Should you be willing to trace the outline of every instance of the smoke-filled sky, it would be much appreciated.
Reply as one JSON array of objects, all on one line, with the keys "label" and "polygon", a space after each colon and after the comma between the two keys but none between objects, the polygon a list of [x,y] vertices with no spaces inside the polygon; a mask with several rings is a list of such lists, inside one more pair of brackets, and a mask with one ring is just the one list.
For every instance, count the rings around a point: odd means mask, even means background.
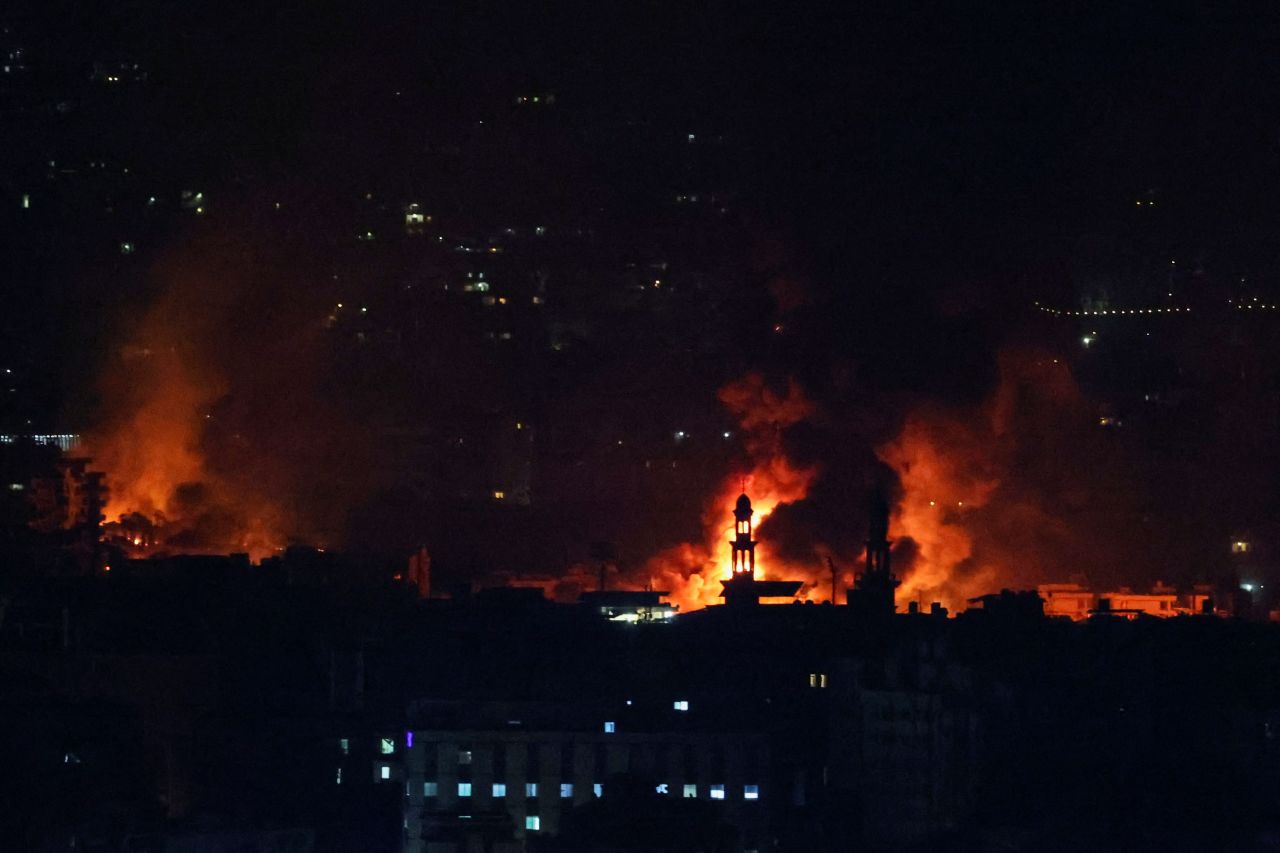
[{"label": "smoke-filled sky", "polygon": [[[1263,41],[1273,17],[1119,3],[1059,10],[899,3],[824,10],[703,5],[366,4],[338,7],[36,3],[13,20],[31,59],[31,83],[3,93],[18,123],[4,187],[57,186],[26,213],[7,205],[4,251],[28,283],[9,312],[6,359],[20,366],[22,398],[4,418],[70,422],[89,433],[126,509],[184,519],[169,546],[270,549],[294,540],[404,551],[431,539],[446,570],[566,571],[594,540],[613,540],[631,577],[661,571],[687,585],[717,553],[720,505],[747,477],[770,511],[758,527],[766,554],[815,584],[831,558],[846,576],[857,566],[870,491],[889,493],[907,594],[947,598],[1080,573],[1102,581],[1191,580],[1211,572],[1223,537],[1264,526],[1273,510],[1269,334],[1224,323],[1088,328],[1045,321],[1033,304],[1217,305],[1244,286],[1265,295],[1277,271],[1278,68]],[[419,252],[381,240],[407,200],[425,204],[442,239],[483,241],[536,223],[559,241],[486,261],[495,296],[547,307],[547,320],[419,299],[482,269],[470,255]],[[538,473],[526,512],[438,514],[440,481],[492,496],[531,452]],[[135,57],[149,69],[148,84],[106,98],[86,83],[93,61]],[[130,164],[122,183],[87,183],[85,161]],[[517,112],[515,96],[555,93],[554,111]],[[178,192],[201,189],[209,211],[177,210]],[[174,215],[127,213],[154,194]],[[698,194],[706,217],[672,211]]]}]

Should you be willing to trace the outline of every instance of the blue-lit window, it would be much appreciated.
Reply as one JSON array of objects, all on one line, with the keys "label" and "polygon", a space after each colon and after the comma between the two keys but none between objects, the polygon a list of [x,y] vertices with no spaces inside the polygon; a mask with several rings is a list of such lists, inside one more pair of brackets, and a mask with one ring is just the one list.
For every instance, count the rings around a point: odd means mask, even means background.
[{"label": "blue-lit window", "polygon": [[561,798],[573,798],[574,787],[572,783],[562,783],[560,786],[560,794]]},{"label": "blue-lit window", "polygon": [[437,797],[439,791],[437,782],[424,782],[423,787],[423,793],[424,797]]},{"label": "blue-lit window", "polygon": [[525,817],[525,830],[536,831],[540,830],[540,817],[531,815]]},{"label": "blue-lit window", "polygon": [[683,784],[683,798],[696,798],[698,795],[698,788],[696,784]]},{"label": "blue-lit window", "polygon": [[686,700],[677,700],[672,703],[675,711],[689,711],[689,702]]},{"label": "blue-lit window", "polygon": [[470,797],[472,794],[472,784],[469,782],[459,782],[457,785],[457,795],[461,798]]},{"label": "blue-lit window", "polygon": [[395,742],[394,738],[380,738],[380,753],[384,755],[394,754],[395,750]]},{"label": "blue-lit window", "polygon": [[759,800],[759,789],[758,785],[744,785],[744,800]]},{"label": "blue-lit window", "polygon": [[725,785],[712,785],[710,788],[710,798],[716,800],[725,800]]},{"label": "blue-lit window", "polygon": [[616,733],[616,723],[612,721],[606,721],[603,725],[603,729],[605,733]]},{"label": "blue-lit window", "polygon": [[594,796],[598,798],[603,796],[603,785],[600,783],[595,783],[592,787],[593,792]]},{"label": "blue-lit window", "polygon": [[526,783],[525,790],[526,797],[536,797],[538,793],[538,783]]},{"label": "blue-lit window", "polygon": [[506,783],[493,783],[492,788],[492,796],[495,798],[502,798],[506,796]]},{"label": "blue-lit window", "polygon": [[345,755],[349,754],[350,748],[350,742],[348,738],[341,738],[338,743],[341,753]]},{"label": "blue-lit window", "polygon": [[391,766],[387,764],[380,764],[378,767],[378,778],[383,781],[391,779]]}]

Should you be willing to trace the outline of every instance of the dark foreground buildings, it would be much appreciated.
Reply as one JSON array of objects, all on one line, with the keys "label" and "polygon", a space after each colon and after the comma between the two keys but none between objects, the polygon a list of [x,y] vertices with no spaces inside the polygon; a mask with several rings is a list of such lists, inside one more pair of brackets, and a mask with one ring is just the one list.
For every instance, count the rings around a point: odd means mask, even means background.
[{"label": "dark foreground buildings", "polygon": [[1280,827],[1280,674],[1280,632],[1268,624],[1190,614],[1167,619],[1105,609],[1082,621],[1049,618],[1037,593],[1001,593],[952,619],[945,611],[896,613],[883,514],[869,536],[867,566],[845,605],[762,604],[754,593],[734,599],[735,583],[755,582],[749,500],[737,505],[740,576],[725,583],[726,604],[666,619],[634,618],[594,597],[579,605],[553,604],[534,591],[497,590],[449,599],[421,598],[416,585],[367,572],[339,555],[297,551],[255,567],[242,558],[194,557],[124,562],[93,576],[23,574],[11,559],[0,587],[1,830],[4,849],[134,851],[393,851],[440,853],[524,851],[1265,850]]}]

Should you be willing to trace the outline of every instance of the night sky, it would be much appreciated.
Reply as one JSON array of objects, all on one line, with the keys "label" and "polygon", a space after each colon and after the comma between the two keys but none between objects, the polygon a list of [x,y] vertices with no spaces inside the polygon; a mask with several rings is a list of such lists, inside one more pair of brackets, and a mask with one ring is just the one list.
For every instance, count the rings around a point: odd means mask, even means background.
[{"label": "night sky", "polygon": [[[1009,351],[1062,358],[1080,384],[1063,410],[1022,412],[1016,448],[1000,463],[1035,480],[1042,494],[1123,495],[1123,510],[1150,535],[1116,550],[1126,556],[1163,541],[1171,552],[1217,554],[1233,523],[1257,527],[1275,512],[1271,336],[1264,328],[1248,331],[1245,358],[1256,366],[1245,388],[1224,388],[1239,351],[1227,353],[1187,333],[1153,356],[1117,344],[1106,363],[1083,361],[1072,322],[1047,325],[1034,304],[1073,308],[1101,293],[1117,304],[1144,305],[1176,282],[1177,298],[1223,303],[1276,292],[1280,69],[1271,40],[1276,16],[1166,4],[272,4],[268,10],[214,3],[21,4],[1,18],[26,70],[3,81],[5,359],[21,376],[2,411],[8,429],[95,431],[137,384],[109,377],[158,305],[224,387],[210,395],[205,452],[302,504],[331,473],[323,520],[312,527],[368,543],[399,523],[373,524],[417,505],[387,485],[387,471],[405,465],[372,436],[457,409],[532,419],[565,469],[596,464],[591,435],[665,435],[682,423],[700,435],[731,429],[715,390],[751,370],[780,387],[794,378],[823,414],[787,431],[785,451],[794,459],[824,465],[814,497],[774,520],[796,542],[822,538],[853,558],[867,490],[877,481],[899,488],[874,453],[924,405],[962,420],[992,397]],[[568,355],[491,356],[443,308],[414,323],[426,343],[361,361],[302,332],[350,292],[403,320],[418,309],[375,295],[454,275],[446,261],[396,249],[359,256],[347,243],[369,208],[423,198],[450,235],[499,233],[505,222],[591,235],[579,248],[546,252],[527,263],[583,283],[661,257],[690,276],[677,294],[695,294],[654,312],[551,303],[561,313],[548,328],[592,329]],[[687,480],[665,493],[566,479],[581,505],[556,498],[530,525],[564,524],[548,535],[548,561],[598,536],[633,543],[687,536],[715,480],[739,463],[724,447],[693,454]],[[1098,411],[1150,395],[1155,376],[1191,395],[1172,423],[1146,427],[1137,415],[1106,477],[1075,478],[1037,469],[1052,447],[1090,447]],[[690,190],[714,191],[723,212],[690,225],[656,202]],[[91,80],[94,61],[138,61],[148,78],[107,89]],[[200,189],[213,201],[202,217],[183,215],[180,190]],[[1166,530],[1194,516],[1204,524],[1168,546]],[[555,107],[523,109],[514,98],[553,93]],[[92,185],[84,163],[102,160],[115,177]],[[155,193],[173,214],[129,213]],[[55,161],[78,164],[75,179],[52,176]],[[648,521],[618,518],[663,499]],[[118,246],[140,234],[138,253],[122,260]],[[1235,334],[1223,325],[1199,330],[1205,339]],[[1067,526],[1077,533],[1089,513],[1080,509]],[[17,201],[40,186],[30,211]]]}]

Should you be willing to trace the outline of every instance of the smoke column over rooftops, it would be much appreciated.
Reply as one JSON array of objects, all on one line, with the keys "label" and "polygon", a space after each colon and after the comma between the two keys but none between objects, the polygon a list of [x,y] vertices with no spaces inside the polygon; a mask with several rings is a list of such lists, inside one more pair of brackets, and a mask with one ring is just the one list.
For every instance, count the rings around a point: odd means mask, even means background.
[{"label": "smoke column over rooftops", "polygon": [[366,443],[354,440],[358,433],[326,400],[321,383],[324,366],[322,311],[297,287],[300,272],[254,251],[251,242],[214,239],[206,235],[170,254],[151,271],[159,291],[149,305],[124,322],[99,379],[99,420],[87,437],[88,450],[109,477],[108,532],[136,553],[174,552],[201,553],[247,552],[259,559],[297,539],[322,545],[340,532],[345,512],[361,494]]},{"label": "smoke column over rooftops", "polygon": [[[812,416],[815,407],[792,381],[781,392],[770,387],[761,374],[750,373],[720,389],[718,397],[723,405],[738,419],[744,438],[745,467],[729,473],[706,502],[702,518],[705,537],[701,542],[682,543],[651,558],[644,568],[650,582],[671,592],[670,600],[686,610],[715,603],[721,592],[720,582],[729,577],[734,522],[730,512],[739,493],[745,491],[752,499],[757,529],[779,506],[803,499],[818,469],[794,464],[782,448],[784,430]],[[757,554],[758,576],[779,578],[785,563],[763,540]]]},{"label": "smoke column over rooftops", "polygon": [[943,600],[954,607],[971,597],[1006,587],[1025,588],[1082,574],[1102,583],[1138,583],[1151,580],[1152,558],[1145,542],[1153,531],[1143,531],[1142,490],[1113,433],[1100,426],[1096,407],[1081,393],[1066,364],[1046,351],[1006,349],[998,356],[999,384],[986,401],[975,407],[947,407],[925,402],[909,411],[897,436],[877,447],[878,456],[895,471],[902,488],[892,518],[895,535],[912,541],[913,558],[903,567],[902,599]]},{"label": "smoke column over rooftops", "polygon": [[759,577],[803,579],[802,597],[819,601],[830,597],[829,556],[838,565],[837,587],[847,586],[862,563],[868,503],[877,482],[886,484],[891,497],[895,571],[903,580],[898,603],[940,601],[952,609],[964,608],[967,599],[1006,587],[1023,588],[1084,574],[1101,583],[1142,583],[1154,570],[1142,528],[1141,490],[1109,430],[1100,427],[1096,407],[1082,394],[1065,363],[1045,351],[1009,348],[998,354],[998,383],[982,403],[968,405],[921,400],[908,404],[890,438],[873,442],[864,423],[836,418],[791,380],[779,391],[754,372],[723,387],[719,398],[743,426],[746,466],[729,474],[707,500],[703,518],[706,539],[670,548],[650,560],[647,570],[653,584],[672,591],[672,600],[686,609],[715,603],[729,571],[730,509],[743,485],[755,504]]}]

